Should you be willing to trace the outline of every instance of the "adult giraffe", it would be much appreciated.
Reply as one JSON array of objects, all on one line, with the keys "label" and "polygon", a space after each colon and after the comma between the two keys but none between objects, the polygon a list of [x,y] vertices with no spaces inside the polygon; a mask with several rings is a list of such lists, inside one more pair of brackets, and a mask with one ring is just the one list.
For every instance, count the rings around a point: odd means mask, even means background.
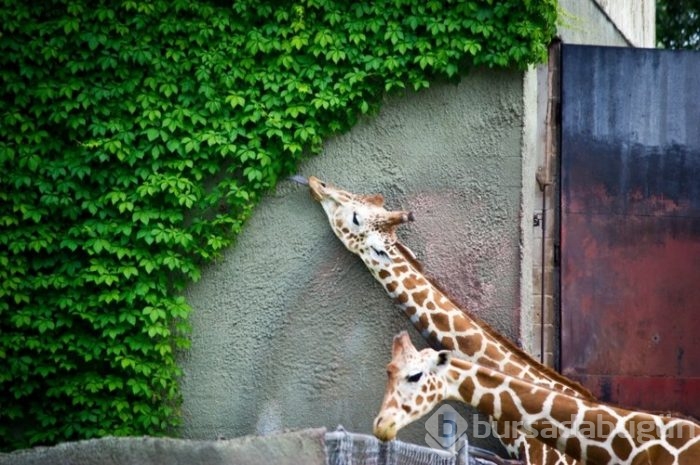
[{"label": "adult giraffe", "polygon": [[[592,395],[579,385],[541,364],[483,322],[460,308],[429,280],[424,275],[412,252],[397,240],[396,226],[413,220],[412,213],[405,211],[386,211],[382,194],[368,195],[354,194],[335,187],[313,176],[307,179],[312,197],[321,204],[328,218],[332,230],[349,251],[359,256],[372,274],[382,285],[391,297],[395,299],[418,330],[432,345],[458,352],[475,362],[574,396],[593,400]],[[533,465],[574,465],[576,461],[539,441],[523,435],[507,438],[498,421],[493,428],[509,454]]]},{"label": "adult giraffe", "polygon": [[549,445],[583,462],[598,465],[700,465],[700,425],[686,419],[628,410],[583,399],[511,376],[458,358],[450,351],[436,351],[429,348],[418,352],[405,331],[394,338],[392,349],[392,359],[387,368],[388,380],[381,409],[375,421],[374,432],[379,439],[392,440],[399,429],[423,416],[443,400],[460,400],[494,417],[496,421],[509,425],[510,430],[521,430],[536,436]]}]

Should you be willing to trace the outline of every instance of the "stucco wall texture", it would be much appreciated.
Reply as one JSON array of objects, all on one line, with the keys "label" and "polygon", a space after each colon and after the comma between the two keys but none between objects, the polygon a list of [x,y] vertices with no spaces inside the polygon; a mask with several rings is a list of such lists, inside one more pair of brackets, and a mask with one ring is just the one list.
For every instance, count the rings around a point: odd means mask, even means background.
[{"label": "stucco wall texture", "polygon": [[[350,254],[333,235],[321,207],[311,199],[307,188],[285,180],[258,207],[234,246],[216,263],[204,270],[201,281],[189,288],[186,296],[192,307],[192,347],[180,357],[184,403],[184,437],[198,439],[268,433],[288,428],[345,426],[349,430],[369,434],[384,392],[386,365],[389,361],[392,336],[412,326],[356,256]],[[358,125],[348,134],[327,142],[323,154],[302,164],[301,175],[314,175],[357,193],[384,193],[389,209],[409,209],[415,213],[416,221],[400,228],[400,239],[416,253],[429,275],[461,303],[512,339],[519,335],[521,151],[523,111],[523,74],[517,72],[477,70],[458,84],[440,84],[426,91],[390,98],[377,116]],[[401,432],[398,438],[424,445],[426,431],[421,421]],[[499,449],[494,441],[475,441],[477,445]],[[425,346],[417,332],[411,329],[413,342]]]}]

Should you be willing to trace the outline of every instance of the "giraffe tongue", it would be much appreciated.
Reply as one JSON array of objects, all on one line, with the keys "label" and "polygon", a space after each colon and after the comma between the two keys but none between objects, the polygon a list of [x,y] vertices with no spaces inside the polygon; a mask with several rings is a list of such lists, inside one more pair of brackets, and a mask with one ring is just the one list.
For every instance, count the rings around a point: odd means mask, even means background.
[{"label": "giraffe tongue", "polygon": [[288,179],[302,185],[309,185],[309,182],[307,178],[301,175],[296,175],[290,176]]}]

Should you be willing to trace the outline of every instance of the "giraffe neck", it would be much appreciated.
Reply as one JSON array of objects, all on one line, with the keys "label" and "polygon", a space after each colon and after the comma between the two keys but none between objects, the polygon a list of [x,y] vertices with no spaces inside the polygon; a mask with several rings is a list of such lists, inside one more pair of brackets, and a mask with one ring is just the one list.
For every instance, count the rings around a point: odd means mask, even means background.
[{"label": "giraffe neck", "polygon": [[700,425],[684,419],[631,411],[593,402],[548,389],[512,376],[453,357],[448,370],[444,397],[465,402],[496,419],[501,425],[508,424],[512,435],[523,430],[549,445],[584,463],[591,464],[666,464],[687,465],[700,463]]},{"label": "giraffe neck", "polygon": [[367,256],[362,256],[363,261],[390,296],[396,300],[419,332],[433,345],[462,353],[474,362],[493,368],[516,377],[520,377],[544,386],[580,397],[593,398],[591,394],[582,387],[539,363],[505,338],[499,335],[486,324],[473,318],[463,311],[439,289],[424,276],[413,260],[408,258],[394,245],[387,249],[387,261],[381,262]]}]

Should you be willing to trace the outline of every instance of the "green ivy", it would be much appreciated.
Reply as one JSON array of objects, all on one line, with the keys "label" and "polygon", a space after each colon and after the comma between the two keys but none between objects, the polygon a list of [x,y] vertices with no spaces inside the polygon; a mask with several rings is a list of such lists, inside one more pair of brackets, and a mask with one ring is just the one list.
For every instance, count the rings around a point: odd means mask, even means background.
[{"label": "green ivy", "polygon": [[387,91],[427,88],[431,80],[456,78],[476,66],[525,68],[546,58],[546,46],[555,33],[557,0],[404,0],[382,1],[306,0],[296,2],[155,0],[92,1],[84,0],[4,0],[0,9],[0,226],[0,450],[106,435],[172,434],[180,423],[176,350],[187,347],[189,307],[182,295],[185,285],[200,278],[200,267],[232,243],[257,201],[283,177],[294,172],[303,157],[319,152],[324,138],[349,129],[363,115],[375,112]]}]

